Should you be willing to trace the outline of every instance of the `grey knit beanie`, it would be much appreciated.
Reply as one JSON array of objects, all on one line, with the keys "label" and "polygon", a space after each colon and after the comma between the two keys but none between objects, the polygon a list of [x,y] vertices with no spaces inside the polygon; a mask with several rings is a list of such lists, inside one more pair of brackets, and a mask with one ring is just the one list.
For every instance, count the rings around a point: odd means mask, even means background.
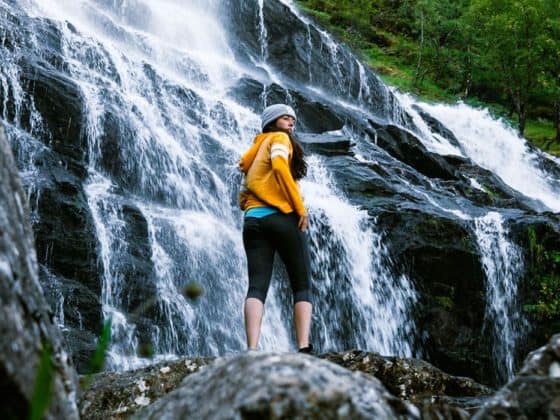
[{"label": "grey knit beanie", "polygon": [[261,129],[264,129],[265,126],[271,122],[275,121],[278,118],[284,115],[288,115],[296,119],[295,111],[290,106],[283,104],[275,104],[271,105],[264,109],[261,116]]}]

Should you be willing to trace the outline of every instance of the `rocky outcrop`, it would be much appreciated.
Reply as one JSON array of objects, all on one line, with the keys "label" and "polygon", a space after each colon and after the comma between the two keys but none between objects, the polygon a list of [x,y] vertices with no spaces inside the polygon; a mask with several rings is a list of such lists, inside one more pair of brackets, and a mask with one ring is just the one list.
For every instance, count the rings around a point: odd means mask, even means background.
[{"label": "rocky outcrop", "polygon": [[560,297],[560,283],[558,279],[560,271],[560,214],[553,214],[549,213],[511,220],[509,224],[512,235],[516,243],[520,244],[523,253],[524,267],[523,277],[520,282],[520,286],[525,311],[531,322],[531,332],[520,351],[524,354],[548,341],[549,337],[560,331],[560,317],[557,310]]},{"label": "rocky outcrop", "polygon": [[394,395],[411,402],[418,403],[426,399],[433,399],[439,397],[469,397],[491,395],[492,389],[480,384],[469,378],[453,376],[446,373],[426,362],[418,359],[381,356],[376,353],[355,350],[346,352],[325,354],[321,357],[353,371],[360,371],[378,378],[389,391]]},{"label": "rocky outcrop", "polygon": [[293,354],[271,354],[254,352],[224,358],[205,368],[197,374],[187,377],[178,388],[136,415],[137,419],[205,418],[339,418],[368,419],[377,418],[418,418],[418,411],[410,404],[402,401],[390,394],[377,379],[360,372],[352,372],[336,365],[310,356]]},{"label": "rocky outcrop", "polygon": [[375,138],[377,144],[388,152],[392,156],[402,162],[414,168],[419,172],[431,178],[440,178],[446,180],[453,180],[458,178],[454,173],[454,168],[442,157],[434,153],[429,152],[417,137],[413,134],[393,125],[388,125],[382,126],[378,124],[372,124],[375,130],[370,136]]},{"label": "rocky outcrop", "polygon": [[16,418],[28,418],[34,403],[34,409],[43,408],[41,402],[33,399],[39,393],[48,394],[43,397],[50,402],[43,415],[48,419],[77,419],[75,374],[63,349],[60,331],[53,323],[51,310],[44,297],[38,280],[37,263],[32,233],[29,220],[29,211],[26,197],[23,191],[9,144],[5,137],[3,127],[0,126],[0,323],[0,380],[3,402],[0,406],[0,417],[9,419]]},{"label": "rocky outcrop", "polygon": [[156,363],[148,367],[126,372],[106,372],[91,376],[82,376],[81,382],[85,388],[80,398],[79,409],[82,418],[94,420],[126,418],[170,392],[179,386],[182,380],[187,376],[198,371],[203,367],[214,361],[214,358],[189,358],[176,361],[168,361]]},{"label": "rocky outcrop", "polygon": [[[312,413],[314,409],[325,409],[327,418],[336,418],[339,403],[348,389],[352,389],[349,383],[358,378],[355,388],[366,384],[382,394],[384,403],[388,402],[393,407],[409,407],[408,402],[412,403],[425,418],[468,418],[491,393],[490,389],[467,378],[450,376],[422,360],[385,357],[372,352],[356,351],[323,354],[318,357],[331,363],[299,355],[285,354],[250,353],[246,355],[228,356],[222,359],[204,358],[190,358],[158,363],[150,367],[122,373],[103,373],[81,380],[88,383],[80,401],[80,413],[83,418],[100,419],[114,419],[127,417],[141,410],[146,406],[164,398],[166,402],[160,402],[158,406],[167,405],[171,399],[187,398],[185,404],[192,404],[197,395],[206,408],[195,407],[202,410],[208,410],[209,417],[217,417],[217,411],[210,411],[218,401],[203,399],[203,395],[220,394],[215,398],[223,400],[223,405],[218,406],[225,412],[235,413],[250,402],[250,406],[246,409],[252,413],[253,408],[265,417],[269,414],[274,417],[277,413],[272,411],[277,405],[287,415],[306,400],[309,407],[303,407],[304,412]],[[333,372],[342,375],[340,391],[332,393],[330,389]],[[351,406],[359,401],[354,396],[355,392],[366,393],[371,391],[355,389],[346,399]],[[170,403],[165,412],[186,409],[180,403]],[[193,378],[181,383],[182,379],[203,369],[208,369],[209,373],[200,372],[201,377]],[[168,401],[164,395],[176,389],[177,394]],[[371,383],[362,381],[361,374],[374,379]],[[352,376],[350,372],[361,372],[358,376]],[[387,398],[387,390],[392,396]],[[237,406],[230,401],[238,401]],[[396,416],[400,409],[392,413]],[[325,384],[326,390],[320,390]]]},{"label": "rocky outcrop", "polygon": [[[225,23],[236,42],[232,43],[240,60],[249,63],[252,67],[264,58],[262,51],[266,51],[266,65],[286,74],[284,80],[287,85],[294,84],[300,86],[310,85],[345,98],[351,98],[366,104],[381,118],[397,114],[394,110],[401,107],[388,89],[370,69],[360,63],[350,51],[313,25],[307,24],[292,13],[289,6],[279,1],[263,2],[262,12],[257,0],[246,1],[228,0],[223,2],[223,8],[227,11]],[[261,27],[261,22],[266,26],[266,38],[256,29]],[[265,69],[258,68],[262,73],[257,76],[267,78]]]},{"label": "rocky outcrop", "polygon": [[491,352],[491,344],[488,337],[481,336],[480,329],[483,322],[485,301],[480,291],[484,288],[484,274],[478,260],[478,253],[472,242],[471,234],[467,225],[458,223],[454,219],[427,215],[421,211],[402,209],[401,211],[384,213],[379,216],[381,224],[387,228],[387,240],[391,242],[394,257],[400,262],[404,263],[413,274],[420,296],[416,317],[418,329],[426,334],[423,344],[427,360],[444,370],[457,375],[471,376],[485,383],[493,383]]},{"label": "rocky outcrop", "polygon": [[548,344],[536,350],[528,355],[521,369],[516,377],[496,393],[472,419],[551,419],[560,417],[560,333],[552,337]]}]

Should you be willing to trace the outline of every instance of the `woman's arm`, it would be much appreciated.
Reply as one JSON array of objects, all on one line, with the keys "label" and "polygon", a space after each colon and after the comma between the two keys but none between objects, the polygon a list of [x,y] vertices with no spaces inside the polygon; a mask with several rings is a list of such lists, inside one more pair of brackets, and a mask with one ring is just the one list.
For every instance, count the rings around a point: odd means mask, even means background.
[{"label": "woman's arm", "polygon": [[277,180],[284,194],[296,212],[301,218],[305,215],[305,226],[307,219],[307,213],[298,187],[292,176],[289,164],[289,159],[291,151],[291,145],[287,134],[279,133],[272,139],[270,152],[272,167]]}]

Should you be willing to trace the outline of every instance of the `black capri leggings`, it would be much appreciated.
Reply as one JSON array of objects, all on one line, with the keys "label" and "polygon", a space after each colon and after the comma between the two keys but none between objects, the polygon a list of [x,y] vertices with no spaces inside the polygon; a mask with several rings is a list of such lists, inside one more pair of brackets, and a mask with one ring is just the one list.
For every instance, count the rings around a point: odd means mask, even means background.
[{"label": "black capri leggings", "polygon": [[285,214],[280,212],[262,218],[246,217],[244,221],[243,234],[243,240],[245,251],[247,256],[249,284],[247,298],[256,298],[264,303],[266,298],[271,279],[275,252],[278,253],[286,267],[293,293],[294,303],[301,301],[310,302],[310,271],[309,252],[306,234],[298,228],[298,217],[296,213]]}]

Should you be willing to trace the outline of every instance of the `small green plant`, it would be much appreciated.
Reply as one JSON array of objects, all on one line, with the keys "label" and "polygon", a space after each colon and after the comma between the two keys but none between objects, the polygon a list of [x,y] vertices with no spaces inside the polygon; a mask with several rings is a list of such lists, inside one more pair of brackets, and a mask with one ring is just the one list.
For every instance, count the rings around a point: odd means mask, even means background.
[{"label": "small green plant", "polygon": [[529,304],[524,306],[525,311],[533,314],[538,318],[542,320],[551,320],[557,318],[560,314],[560,276],[553,273],[549,275],[543,276],[540,280],[539,298],[536,304]]},{"label": "small green plant", "polygon": [[105,358],[108,347],[110,343],[111,335],[111,317],[105,321],[101,334],[99,337],[96,348],[89,362],[86,375],[81,382],[82,389],[85,389],[90,383],[94,374],[99,372],[103,369],[105,362]]},{"label": "small green plant", "polygon": [[183,289],[183,295],[188,298],[194,301],[198,299],[204,292],[204,290],[202,286],[197,282],[189,282]]},{"label": "small green plant", "polygon": [[555,249],[546,249],[542,243],[533,227],[529,227],[527,231],[530,262],[528,269],[530,278],[530,285],[533,289],[533,300],[523,306],[524,311],[531,314],[536,318],[540,320],[551,320],[560,319],[560,251]]},{"label": "small green plant", "polygon": [[486,193],[487,193],[490,198],[494,199],[498,198],[498,194],[492,190],[487,186],[483,184],[482,183],[482,187]]},{"label": "small green plant", "polygon": [[107,349],[110,343],[111,333],[111,318],[105,321],[102,331],[98,341],[96,349],[89,363],[88,374],[92,374],[100,372],[103,368],[105,363],[105,357]]},{"label": "small green plant", "polygon": [[445,296],[435,296],[435,299],[438,305],[444,309],[448,311],[454,310],[453,309],[455,305],[451,297]]},{"label": "small green plant", "polygon": [[29,420],[38,420],[42,419],[50,403],[53,394],[54,372],[54,365],[52,357],[53,351],[51,344],[47,341],[44,341],[42,345],[42,349],[36,376],[31,402]]},{"label": "small green plant", "polygon": [[536,232],[533,227],[529,227],[528,230],[529,249],[530,253],[532,268],[542,264],[545,253],[544,247],[538,242]]}]

